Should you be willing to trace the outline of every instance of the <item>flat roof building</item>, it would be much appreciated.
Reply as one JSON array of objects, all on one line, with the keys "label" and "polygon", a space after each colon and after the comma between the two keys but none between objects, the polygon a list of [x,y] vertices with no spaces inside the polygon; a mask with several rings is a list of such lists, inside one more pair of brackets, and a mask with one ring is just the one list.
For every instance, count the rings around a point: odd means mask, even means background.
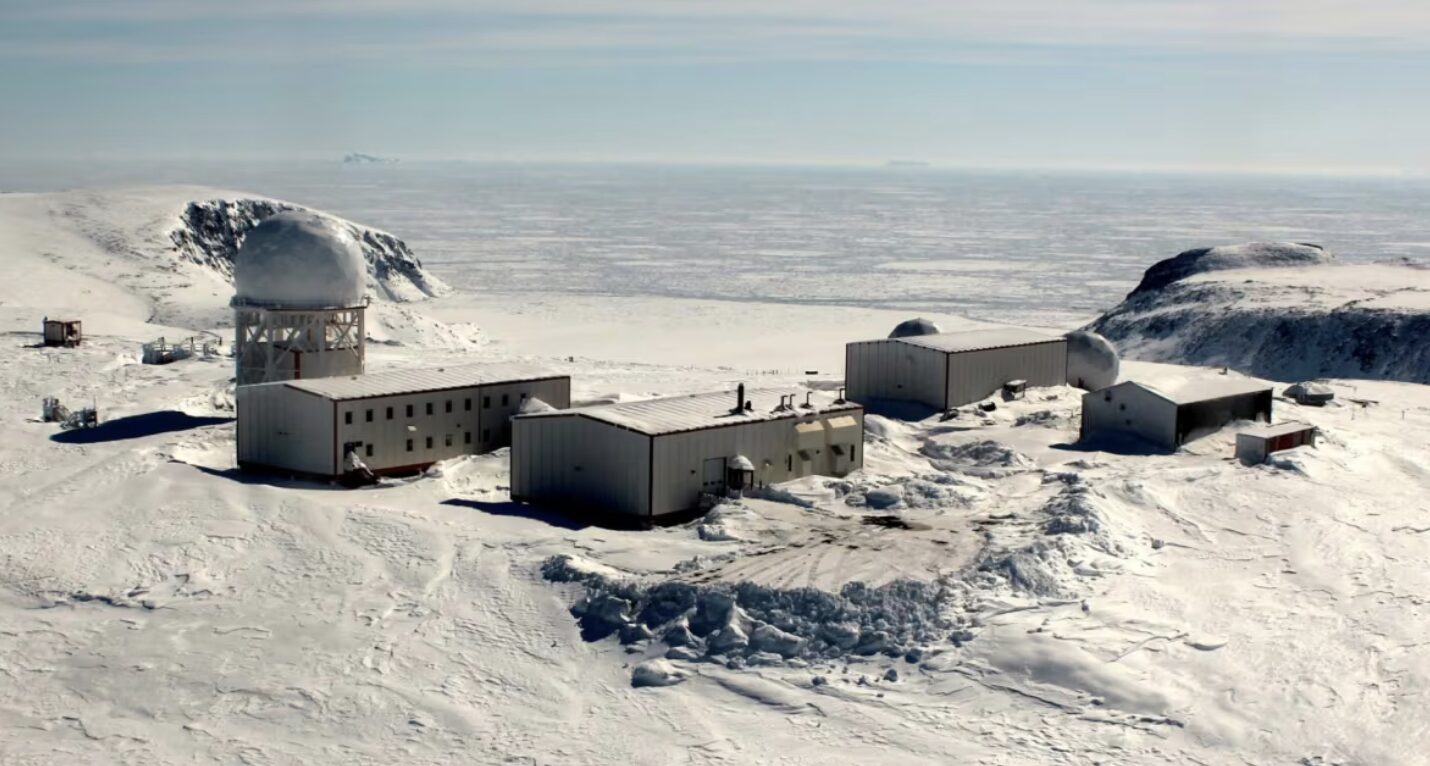
[{"label": "flat roof building", "polygon": [[1236,434],[1235,456],[1242,462],[1251,465],[1264,463],[1272,452],[1287,450],[1300,446],[1315,446],[1316,427],[1299,421],[1248,429]]},{"label": "flat roof building", "polygon": [[241,468],[333,479],[347,473],[350,453],[375,474],[414,472],[451,457],[488,452],[511,444],[511,417],[532,398],[559,408],[570,405],[570,377],[517,366],[466,365],[441,368],[391,371],[364,375],[283,381],[241,386],[236,388],[238,461]]},{"label": "flat roof building", "polygon": [[1067,377],[1067,342],[1063,337],[1015,327],[996,327],[985,329],[852,342],[847,344],[845,373],[848,398],[866,404],[876,400],[913,401],[943,412],[981,400],[1000,390],[1009,381],[1022,380],[1032,387],[1065,385]]},{"label": "flat roof building", "polygon": [[1130,380],[1082,396],[1081,439],[1088,439],[1111,434],[1129,434],[1169,450],[1216,431],[1231,422],[1240,420],[1271,421],[1272,389],[1263,383],[1248,379],[1223,376],[1197,376],[1153,385]]},{"label": "flat roof building", "polygon": [[512,499],[561,507],[595,515],[648,524],[699,509],[702,494],[721,496],[730,490],[771,484],[810,475],[843,476],[863,466],[863,407],[819,391],[759,390],[745,394],[742,385],[739,391],[665,398],[521,415],[513,419]]}]

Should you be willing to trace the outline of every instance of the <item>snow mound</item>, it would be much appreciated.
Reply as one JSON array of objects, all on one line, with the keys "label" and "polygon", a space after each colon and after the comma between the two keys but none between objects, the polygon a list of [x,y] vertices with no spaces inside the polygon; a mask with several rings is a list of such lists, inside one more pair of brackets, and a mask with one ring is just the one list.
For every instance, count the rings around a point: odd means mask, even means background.
[{"label": "snow mound", "polygon": [[1260,267],[1305,266],[1332,262],[1333,256],[1319,245],[1304,243],[1247,243],[1236,245],[1191,249],[1157,263],[1147,269],[1140,284],[1129,294],[1129,298],[1143,292],[1159,290],[1170,284],[1194,275],[1214,271]]},{"label": "snow mound", "polygon": [[667,660],[655,659],[640,663],[633,668],[631,685],[636,688],[651,687],[662,687],[675,685],[687,680],[687,674],[679,670]]},{"label": "snow mound", "polygon": [[317,217],[344,232],[356,242],[366,263],[366,290],[369,295],[391,301],[408,302],[447,294],[451,289],[439,279],[430,274],[402,240],[390,234],[291,203],[261,198],[219,199],[190,202],[179,216],[178,225],[169,233],[174,247],[183,259],[210,268],[229,278],[233,278],[235,257],[247,234],[265,219],[284,212],[303,212]]},{"label": "snow mound", "polygon": [[780,589],[747,582],[702,584],[673,581],[650,583],[608,577],[571,564],[564,555],[548,559],[541,568],[546,579],[557,582],[580,582],[587,592],[571,609],[585,640],[596,641],[615,636],[623,643],[637,643],[653,637],[675,652],[676,657],[739,665],[828,660],[852,655],[900,657],[929,644],[939,642],[964,625],[964,592],[952,583],[900,580],[876,588],[854,581],[834,593],[811,588]]},{"label": "snow mound", "polygon": [[1004,469],[1025,470],[1033,468],[1035,464],[1033,460],[1008,446],[992,440],[981,440],[961,443],[930,442],[921,447],[921,453],[942,470],[956,470],[973,468],[986,469]]},{"label": "snow mound", "polygon": [[1082,591],[1082,582],[1085,578],[1100,576],[1104,570],[1092,561],[1098,556],[1119,560],[1130,556],[1130,545],[1112,530],[1107,518],[1113,513],[1112,500],[1087,484],[1076,474],[1050,476],[1064,483],[1059,491],[1035,512],[1033,522],[1038,533],[1019,546],[990,546],[984,553],[976,568],[1003,581],[1014,591],[1037,597],[1073,598]]}]

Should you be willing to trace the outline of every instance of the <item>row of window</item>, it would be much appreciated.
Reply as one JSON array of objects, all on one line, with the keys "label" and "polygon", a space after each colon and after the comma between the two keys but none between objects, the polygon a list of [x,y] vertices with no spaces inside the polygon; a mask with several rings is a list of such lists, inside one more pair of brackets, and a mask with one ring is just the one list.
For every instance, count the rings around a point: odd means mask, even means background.
[{"label": "row of window", "polygon": [[[344,425],[352,425],[354,421],[354,411],[346,411],[344,415]],[[492,396],[482,396],[482,409],[489,409],[492,405]],[[365,422],[374,422],[374,409],[365,409],[364,418]],[[410,418],[414,417],[415,409],[413,404],[407,404],[405,408],[405,417]],[[385,408],[385,420],[393,420],[395,415],[394,408],[390,406]],[[501,407],[510,407],[510,394],[501,394]],[[425,407],[425,414],[429,416],[434,415],[434,402],[426,402]],[[444,407],[445,413],[452,413],[454,409],[454,400],[446,400]],[[463,411],[470,411],[472,407],[472,398],[464,398],[463,403]],[[524,402],[528,397],[528,393],[520,393],[520,400]]]}]

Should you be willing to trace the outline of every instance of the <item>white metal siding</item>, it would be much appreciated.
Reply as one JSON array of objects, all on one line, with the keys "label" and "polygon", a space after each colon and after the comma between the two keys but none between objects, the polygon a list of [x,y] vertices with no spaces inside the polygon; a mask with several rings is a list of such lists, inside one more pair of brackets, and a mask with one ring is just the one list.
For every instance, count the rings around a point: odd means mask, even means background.
[{"label": "white metal siding", "polygon": [[1127,433],[1135,435],[1168,449],[1176,449],[1177,406],[1135,385],[1125,383],[1085,394],[1082,398],[1082,432],[1085,439],[1108,433]]},{"label": "white metal siding", "polygon": [[600,512],[647,516],[650,487],[650,437],[633,431],[574,415],[515,418],[512,422],[513,430],[511,457],[511,495],[516,499],[576,508],[589,508]]},{"label": "white metal siding", "polygon": [[1004,383],[1013,380],[1026,380],[1029,387],[1065,386],[1067,358],[1066,343],[1062,338],[1048,343],[953,353],[947,355],[948,373],[947,406],[951,408],[979,401],[998,391]]},{"label": "white metal siding", "polygon": [[239,463],[325,476],[335,475],[333,441],[333,402],[277,384],[273,385],[239,386],[236,390],[238,457]]},{"label": "white metal siding", "polygon": [[512,383],[488,384],[480,387],[479,430],[473,442],[479,452],[485,452],[507,446],[511,443],[511,419],[528,398],[535,397],[558,409],[570,407],[570,380],[564,377],[555,379]]},{"label": "white metal siding", "polygon": [[863,403],[877,399],[916,401],[939,410],[944,408],[944,361],[947,354],[938,350],[914,346],[894,340],[878,340],[848,343],[846,347],[846,395],[850,400]]},{"label": "white metal siding", "polygon": [[[703,469],[705,460],[743,455],[754,463],[756,483],[771,484],[811,474],[842,475],[863,466],[863,411],[856,410],[803,418],[756,422],[659,436],[654,440],[652,502],[655,516],[689,510],[697,505],[704,481]],[[806,449],[813,459],[805,462],[799,453],[800,439],[796,426],[803,423],[836,420],[845,417],[854,418],[858,428],[824,429],[824,437],[818,446]],[[847,463],[839,462],[830,447],[830,437],[850,440],[843,446],[848,452]]]}]

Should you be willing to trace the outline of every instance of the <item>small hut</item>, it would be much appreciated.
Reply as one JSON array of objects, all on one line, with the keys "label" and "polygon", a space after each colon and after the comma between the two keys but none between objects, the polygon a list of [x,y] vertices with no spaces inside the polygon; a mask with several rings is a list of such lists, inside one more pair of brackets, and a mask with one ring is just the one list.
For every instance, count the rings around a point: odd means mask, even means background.
[{"label": "small hut", "polygon": [[82,340],[81,321],[77,320],[53,320],[46,317],[43,321],[43,345],[48,346],[73,347],[80,345]]}]

